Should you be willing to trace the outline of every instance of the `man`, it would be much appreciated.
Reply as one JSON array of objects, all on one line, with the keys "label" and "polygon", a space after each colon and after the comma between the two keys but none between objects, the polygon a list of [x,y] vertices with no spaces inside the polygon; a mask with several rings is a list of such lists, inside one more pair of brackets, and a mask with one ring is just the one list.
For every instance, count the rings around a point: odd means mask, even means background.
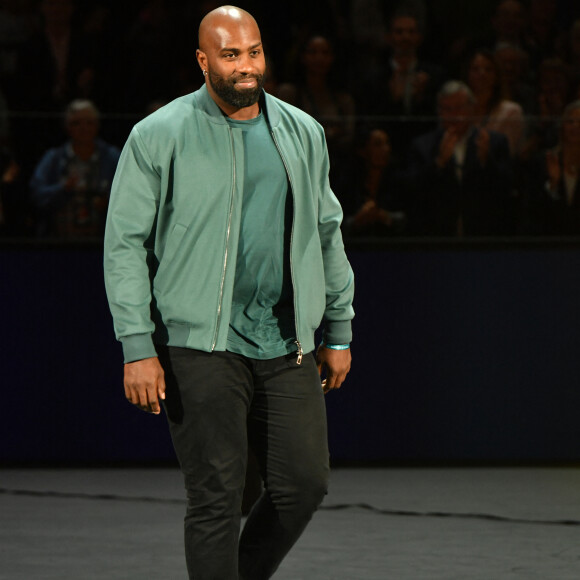
[{"label": "man", "polygon": [[442,88],[438,96],[439,129],[417,138],[411,145],[408,174],[414,195],[413,229],[419,234],[426,235],[460,236],[467,235],[495,235],[509,233],[510,221],[510,196],[513,180],[509,147],[506,136],[474,126],[474,97],[468,86],[458,81],[449,81]]},{"label": "man", "polygon": [[[340,234],[341,208],[328,186],[328,160],[322,128],[306,114],[262,92],[265,63],[259,28],[251,15],[233,6],[223,6],[207,14],[200,24],[197,58],[206,80],[202,88],[165,106],[135,126],[123,151],[113,186],[105,242],[106,284],[117,336],[123,344],[125,359],[125,392],[128,399],[143,410],[159,414],[163,399],[177,456],[184,474],[188,500],[185,522],[186,559],[190,577],[197,579],[269,579],[300,534],[325,495],[329,471],[323,391],[339,388],[350,368],[353,275],[345,255]],[[258,460],[266,489],[249,516],[239,542],[240,511],[248,441]],[[324,317],[323,345],[313,357],[313,332]],[[319,372],[326,368],[326,380],[321,388]]]},{"label": "man", "polygon": [[435,99],[437,91],[442,83],[443,71],[438,67],[420,58],[419,53],[423,38],[420,28],[420,23],[417,17],[405,11],[397,11],[391,19],[387,35],[387,41],[389,48],[389,58],[382,70],[382,77],[363,86],[364,90],[358,99],[366,113],[388,117],[386,127],[392,141],[394,151],[406,153],[411,139],[433,127],[429,124],[435,113]]},{"label": "man", "polygon": [[94,86],[96,79],[97,55],[84,33],[74,25],[74,16],[77,2],[73,0],[41,0],[38,4],[39,19],[43,26],[24,43],[18,56],[17,89],[13,97],[16,106],[24,110],[59,110],[74,98],[86,98],[94,95]]}]

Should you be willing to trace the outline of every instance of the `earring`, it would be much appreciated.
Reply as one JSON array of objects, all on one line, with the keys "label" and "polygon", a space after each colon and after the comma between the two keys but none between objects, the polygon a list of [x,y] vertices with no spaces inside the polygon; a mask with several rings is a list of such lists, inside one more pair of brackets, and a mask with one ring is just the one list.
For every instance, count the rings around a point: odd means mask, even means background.
[{"label": "earring", "polygon": [[202,71],[204,76],[207,76],[207,70],[203,69],[203,71]]}]

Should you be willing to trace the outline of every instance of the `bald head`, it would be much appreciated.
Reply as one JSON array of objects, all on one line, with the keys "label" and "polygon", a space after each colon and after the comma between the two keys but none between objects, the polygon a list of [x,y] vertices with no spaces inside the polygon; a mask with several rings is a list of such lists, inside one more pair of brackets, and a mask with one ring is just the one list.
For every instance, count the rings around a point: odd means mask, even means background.
[{"label": "bald head", "polygon": [[[208,91],[224,112],[229,115],[257,115],[259,111],[258,101],[261,93],[266,65],[259,28],[254,18],[246,11],[233,6],[226,5],[211,11],[201,21],[199,31],[199,47],[196,54],[199,65],[203,72]],[[240,114],[239,109],[245,109]]]},{"label": "bald head", "polygon": [[230,5],[226,5],[217,8],[209,12],[202,20],[199,27],[198,40],[200,50],[205,52],[209,44],[213,44],[222,36],[227,33],[232,29],[238,29],[242,27],[246,27],[255,28],[259,33],[259,29],[257,23],[251,14],[240,8]]}]

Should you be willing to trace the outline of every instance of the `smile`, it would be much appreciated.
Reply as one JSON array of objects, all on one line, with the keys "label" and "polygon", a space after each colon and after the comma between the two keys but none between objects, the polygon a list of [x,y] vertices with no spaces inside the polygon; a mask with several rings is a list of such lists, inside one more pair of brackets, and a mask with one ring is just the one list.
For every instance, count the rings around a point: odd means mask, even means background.
[{"label": "smile", "polygon": [[243,79],[235,82],[235,86],[243,89],[246,88],[255,88],[257,85],[257,80],[254,78],[246,78],[248,79]]}]

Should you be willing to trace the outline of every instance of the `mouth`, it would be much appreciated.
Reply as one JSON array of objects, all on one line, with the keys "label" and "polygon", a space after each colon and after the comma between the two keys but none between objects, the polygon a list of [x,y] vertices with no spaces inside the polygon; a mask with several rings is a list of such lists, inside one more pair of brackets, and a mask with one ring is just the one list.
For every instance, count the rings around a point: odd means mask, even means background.
[{"label": "mouth", "polygon": [[246,77],[235,81],[235,86],[240,89],[252,89],[257,87],[258,86],[258,82],[256,78],[254,77]]}]

